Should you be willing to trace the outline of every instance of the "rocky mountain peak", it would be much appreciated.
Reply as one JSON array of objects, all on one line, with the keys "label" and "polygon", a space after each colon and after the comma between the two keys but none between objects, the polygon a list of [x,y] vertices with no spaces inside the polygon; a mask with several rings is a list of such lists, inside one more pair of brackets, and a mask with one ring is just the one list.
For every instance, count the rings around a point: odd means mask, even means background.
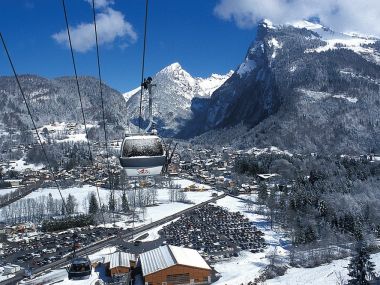
[{"label": "rocky mountain peak", "polygon": [[[191,106],[193,98],[203,97],[207,98],[211,96],[213,92],[221,86],[233,73],[233,70],[225,75],[213,74],[209,78],[194,77],[185,70],[179,63],[175,62],[164,68],[152,78],[156,86],[153,90],[154,94],[154,115],[156,120],[161,123],[157,124],[161,127],[160,131],[165,135],[173,135],[180,129],[183,123],[191,118],[192,114]],[[125,93],[124,97],[127,101],[127,107],[131,116],[131,123],[136,122],[138,115],[137,113],[139,101],[139,95],[140,89],[137,88],[129,92]]]},{"label": "rocky mountain peak", "polygon": [[273,145],[283,149],[338,152],[365,152],[374,149],[380,139],[380,116],[378,109],[380,105],[379,91],[380,81],[380,41],[373,37],[335,31],[321,24],[308,21],[299,21],[282,25],[276,25],[267,21],[261,21],[255,41],[250,45],[242,63],[237,68],[235,74],[214,92],[210,98],[196,101],[192,106],[197,112],[194,119],[188,123],[181,134],[185,138],[203,133],[228,128],[235,128],[242,125],[250,129],[243,138],[236,140],[235,135],[232,143],[239,142],[239,148],[243,145],[263,147]]}]

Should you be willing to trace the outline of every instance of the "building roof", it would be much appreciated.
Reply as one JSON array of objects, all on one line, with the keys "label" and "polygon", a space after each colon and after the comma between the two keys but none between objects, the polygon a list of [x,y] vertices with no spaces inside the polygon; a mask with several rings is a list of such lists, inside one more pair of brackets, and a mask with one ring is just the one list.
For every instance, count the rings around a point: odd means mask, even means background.
[{"label": "building roof", "polygon": [[197,251],[193,249],[178,247],[170,245],[167,245],[148,251],[144,253],[140,254],[139,258],[141,263],[143,275],[145,276],[161,270],[165,269],[174,265],[181,265],[199,268],[203,269],[212,270],[209,266]]},{"label": "building roof", "polygon": [[110,269],[117,267],[126,267],[131,268],[130,261],[135,261],[136,259],[134,254],[118,251],[111,254],[106,255],[104,258],[104,263],[110,263]]},{"label": "building roof", "polygon": [[266,174],[257,174],[257,176],[263,179],[273,178],[274,177],[279,176],[279,175],[275,173],[271,174],[270,173]]}]

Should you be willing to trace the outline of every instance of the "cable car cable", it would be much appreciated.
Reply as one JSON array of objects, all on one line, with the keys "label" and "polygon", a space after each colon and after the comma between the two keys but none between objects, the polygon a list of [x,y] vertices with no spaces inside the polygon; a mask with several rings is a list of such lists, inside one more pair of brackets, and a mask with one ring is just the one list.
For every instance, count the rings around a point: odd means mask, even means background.
[{"label": "cable car cable", "polygon": [[61,192],[60,187],[57,181],[52,168],[50,161],[48,157],[40,136],[37,129],[36,125],[31,112],[30,107],[20,83],[17,72],[16,71],[9,53],[4,39],[1,32],[0,33],[0,37],[9,62],[11,66],[14,75],[21,94],[23,98],[25,104],[33,126],[37,136],[38,141],[42,149],[44,157],[47,163],[49,170],[49,171],[56,186],[59,192],[65,211],[64,216],[65,214],[65,217],[68,212],[66,203]]},{"label": "cable car cable", "polygon": [[113,202],[113,205],[114,209],[112,210],[113,214],[113,221],[115,225],[115,194],[111,181],[111,174],[109,158],[108,145],[108,139],[106,127],[105,113],[103,96],[101,71],[100,62],[99,50],[98,37],[96,19],[95,4],[95,0],[92,0],[93,19],[94,25],[96,49],[97,61],[98,73],[99,83],[101,102],[102,111],[103,123],[103,127],[105,140],[106,162],[107,162],[108,176],[109,187],[111,191],[111,198]]},{"label": "cable car cable", "polygon": [[[84,112],[82,96],[80,90],[77,72],[76,64],[73,50],[71,37],[70,30],[68,22],[67,10],[66,9],[65,0],[62,0],[62,4],[64,13],[65,20],[69,42],[73,67],[75,75],[77,90],[79,97],[80,104],[83,122],[84,124],[85,132],[90,159],[92,166],[94,166],[94,162],[92,153],[90,143],[88,136],[88,131]],[[101,200],[100,198],[98,186],[96,184],[96,189],[99,203],[99,207],[101,210],[102,217],[104,225],[105,225],[104,213],[103,212]]]},{"label": "cable car cable", "polygon": [[95,0],[92,0],[93,19],[95,35],[96,45],[97,64],[98,72],[99,84],[101,101],[102,113],[103,123],[103,127],[105,142],[106,159],[107,163],[108,173],[109,179],[109,186],[112,191],[112,186],[110,178],[110,172],[111,174],[109,161],[108,144],[108,139],[106,127],[104,104],[102,86],[101,68],[100,65],[99,48],[98,39],[97,28],[96,19],[95,4]]},{"label": "cable car cable", "polygon": [[144,25],[144,35],[143,48],[142,61],[141,80],[140,98],[139,113],[139,134],[141,131],[141,127],[142,113],[142,109],[143,89],[144,89],[143,86],[142,87],[144,80],[145,58],[146,50],[147,28],[148,10],[148,8],[149,0],[146,0],[145,14]]}]

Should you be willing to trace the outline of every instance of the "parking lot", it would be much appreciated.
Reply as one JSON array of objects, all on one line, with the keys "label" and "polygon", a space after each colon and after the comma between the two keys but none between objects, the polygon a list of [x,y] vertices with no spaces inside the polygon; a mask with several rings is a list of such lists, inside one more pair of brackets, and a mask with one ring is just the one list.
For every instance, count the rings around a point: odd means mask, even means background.
[{"label": "parking lot", "polygon": [[[5,242],[6,248],[0,266],[8,263],[12,263],[20,265],[25,268],[34,268],[48,264],[60,259],[64,256],[70,255],[73,251],[73,244],[78,249],[96,242],[113,235],[119,235],[125,232],[118,229],[94,228],[78,228],[78,229],[57,233],[47,233],[25,240],[14,242]],[[77,235],[75,244],[73,241],[73,236],[74,232]]]},{"label": "parking lot", "polygon": [[166,241],[164,243],[197,249],[205,259],[212,262],[222,259],[227,259],[233,256],[238,256],[239,251],[244,250],[249,250],[252,252],[259,252],[266,246],[263,233],[254,226],[248,219],[238,212],[233,213],[226,210],[221,207],[210,204],[193,211],[177,220],[162,228],[159,232],[160,236]]}]

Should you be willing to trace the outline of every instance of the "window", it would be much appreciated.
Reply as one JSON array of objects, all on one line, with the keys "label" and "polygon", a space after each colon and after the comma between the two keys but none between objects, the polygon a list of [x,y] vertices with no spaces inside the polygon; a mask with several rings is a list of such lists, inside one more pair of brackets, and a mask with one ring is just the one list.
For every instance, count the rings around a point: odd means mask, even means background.
[{"label": "window", "polygon": [[139,138],[135,138],[131,137],[126,139],[123,146],[123,156],[127,157],[146,156],[160,156],[164,154],[164,150],[163,149],[162,144],[159,138],[154,136],[150,137],[149,135],[144,137],[140,136]]},{"label": "window", "polygon": [[167,275],[166,282],[172,284],[183,284],[190,283],[190,277],[189,273],[185,273],[183,274],[179,274]]}]

